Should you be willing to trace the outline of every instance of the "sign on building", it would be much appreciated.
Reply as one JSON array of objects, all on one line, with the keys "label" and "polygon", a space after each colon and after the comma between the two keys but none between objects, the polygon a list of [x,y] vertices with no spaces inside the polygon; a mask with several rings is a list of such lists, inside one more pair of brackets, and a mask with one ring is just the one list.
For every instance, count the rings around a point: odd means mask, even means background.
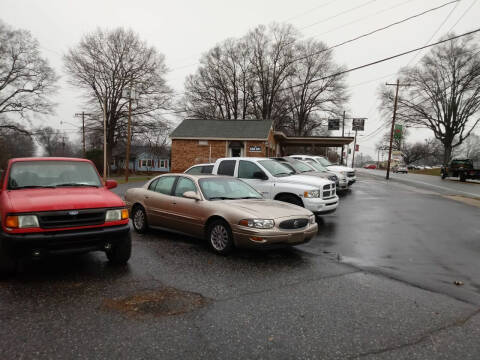
[{"label": "sign on building", "polygon": [[402,139],[403,131],[403,125],[399,124],[395,124],[394,131],[394,138],[398,140]]},{"label": "sign on building", "polygon": [[249,148],[249,152],[261,152],[262,148],[261,150],[261,146],[250,146]]},{"label": "sign on building", "polygon": [[355,147],[355,151],[358,152],[359,150],[359,144],[356,144]]},{"label": "sign on building", "polygon": [[340,128],[340,119],[328,119],[328,130],[339,130]]},{"label": "sign on building", "polygon": [[356,118],[352,119],[352,130],[355,131],[364,131],[364,127],[365,119],[363,118]]}]

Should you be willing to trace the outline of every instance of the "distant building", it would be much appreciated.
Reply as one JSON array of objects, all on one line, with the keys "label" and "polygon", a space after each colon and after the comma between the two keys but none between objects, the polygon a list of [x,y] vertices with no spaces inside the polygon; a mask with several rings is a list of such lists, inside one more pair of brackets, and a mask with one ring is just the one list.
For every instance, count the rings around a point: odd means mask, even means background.
[{"label": "distant building", "polygon": [[[133,172],[170,172],[170,157],[168,151],[159,152],[158,154],[151,151],[146,147],[142,146],[132,146],[130,154],[129,169]],[[111,167],[112,171],[120,171],[125,168],[125,149],[119,150],[121,151],[114,152]]]},{"label": "distant building", "polygon": [[310,136],[306,137],[288,136],[279,131],[274,131],[272,120],[223,120],[201,119],[186,119],[171,133],[170,137],[172,142],[171,149],[171,172],[182,172],[193,165],[201,163],[209,163],[223,157],[270,157],[288,155],[288,146],[339,147],[353,142],[353,137],[330,137]]}]

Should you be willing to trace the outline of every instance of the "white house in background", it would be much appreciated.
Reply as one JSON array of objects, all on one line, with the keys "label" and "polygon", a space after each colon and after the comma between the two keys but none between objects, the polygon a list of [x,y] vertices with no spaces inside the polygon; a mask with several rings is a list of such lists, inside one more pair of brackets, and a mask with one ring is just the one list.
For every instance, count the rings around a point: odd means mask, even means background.
[{"label": "white house in background", "polygon": [[[158,154],[154,154],[143,147],[133,146],[131,150],[129,165],[129,169],[134,172],[170,172],[170,157],[167,151]],[[110,168],[114,171],[125,168],[125,153],[123,151],[113,155],[113,162]]]}]

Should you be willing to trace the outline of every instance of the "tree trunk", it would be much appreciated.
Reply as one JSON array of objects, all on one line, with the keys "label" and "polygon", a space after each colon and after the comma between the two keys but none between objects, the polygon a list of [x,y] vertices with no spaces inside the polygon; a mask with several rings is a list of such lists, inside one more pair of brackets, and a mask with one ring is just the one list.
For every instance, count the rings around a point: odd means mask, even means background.
[{"label": "tree trunk", "polygon": [[452,148],[451,145],[444,145],[444,150],[443,165],[446,166],[448,165],[451,159],[452,152]]}]

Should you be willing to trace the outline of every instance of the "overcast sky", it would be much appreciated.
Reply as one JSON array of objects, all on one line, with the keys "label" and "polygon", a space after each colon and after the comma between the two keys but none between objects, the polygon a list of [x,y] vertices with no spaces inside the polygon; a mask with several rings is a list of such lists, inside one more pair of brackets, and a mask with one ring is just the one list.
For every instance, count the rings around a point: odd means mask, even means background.
[{"label": "overcast sky", "polygon": [[[116,27],[130,27],[151,45],[164,54],[170,71],[167,77],[170,86],[176,91],[182,91],[185,76],[195,71],[200,55],[226,38],[243,36],[247,31],[260,24],[268,24],[272,22],[289,22],[298,28],[304,36],[324,41],[331,46],[383,26],[445,3],[450,0],[289,0],[246,0],[240,1],[218,0],[183,0],[169,1],[147,0],[128,1],[122,0],[83,0],[79,1],[59,0],[0,0],[0,19],[16,28],[28,29],[40,43],[42,52],[61,77],[59,94],[54,98],[58,105],[55,116],[35,120],[57,128],[62,128],[72,134],[74,126],[65,123],[60,126],[60,121],[76,124],[79,120],[73,114],[82,110],[82,100],[79,90],[66,84],[62,61],[62,57],[68,48],[75,46],[83,35],[99,27],[112,29]],[[350,68],[398,53],[436,41],[454,26],[452,30],[459,34],[478,27],[480,15],[480,2],[473,0],[462,0],[436,11],[392,28],[335,49],[334,55],[337,62]],[[365,134],[369,134],[383,123],[377,108],[378,87],[387,82],[395,82],[396,72],[403,66],[416,63],[421,56],[417,56],[409,55],[368,68],[350,73],[347,78],[350,89],[351,99],[346,110],[349,116],[367,117]],[[360,151],[376,157],[374,146],[381,135],[365,140],[359,137]],[[425,130],[415,130],[408,140],[422,140],[433,135]]]}]

